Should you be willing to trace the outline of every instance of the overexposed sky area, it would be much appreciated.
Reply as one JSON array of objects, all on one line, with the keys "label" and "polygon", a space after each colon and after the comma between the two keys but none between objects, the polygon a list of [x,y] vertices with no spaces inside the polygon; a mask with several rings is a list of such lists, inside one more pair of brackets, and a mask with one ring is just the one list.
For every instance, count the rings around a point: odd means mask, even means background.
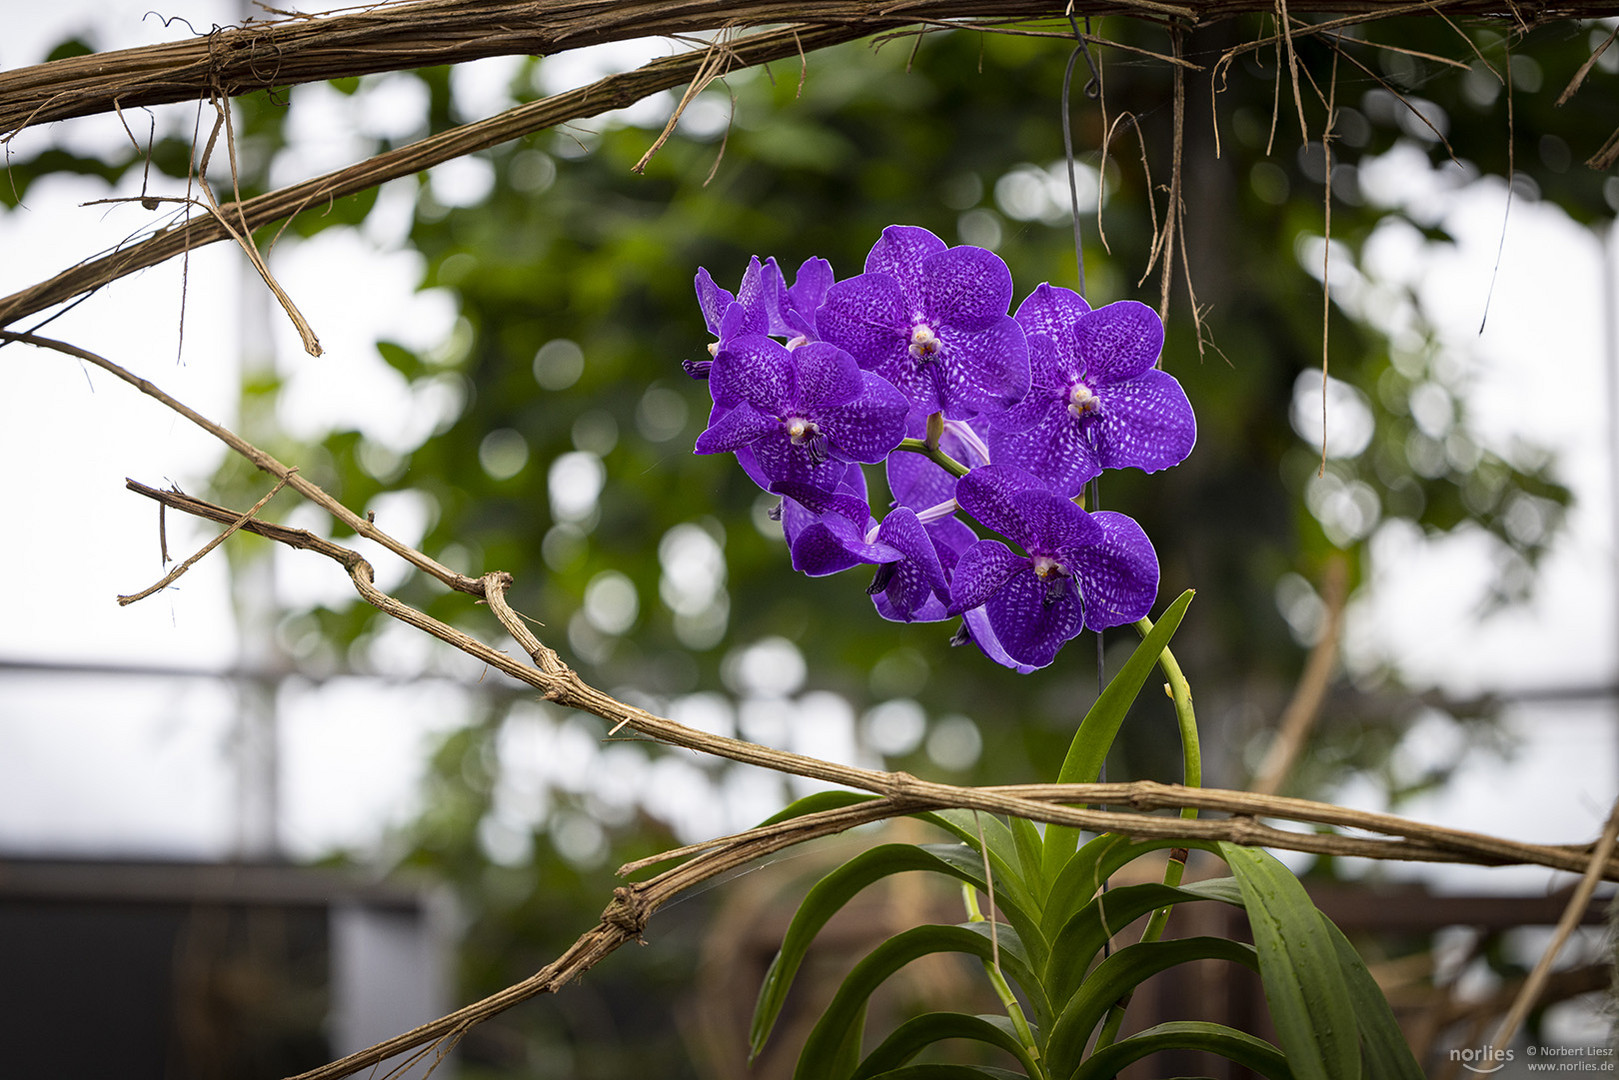
[{"label": "overexposed sky area", "polygon": [[[241,661],[223,558],[208,557],[172,589],[126,608],[114,600],[161,577],[155,509],[123,488],[124,477],[198,490],[224,451],[181,419],[99,372],[57,355],[11,345],[0,351],[0,449],[21,485],[0,535],[0,558],[14,570],[0,627],[0,663],[160,667],[164,678],[0,671],[0,851],[227,856],[240,836],[232,760],[240,739],[232,690],[183,672],[225,670]],[[1458,187],[1423,163],[1395,154],[1361,178],[1369,198],[1406,203],[1414,218],[1442,222],[1461,240],[1454,252],[1427,247],[1414,231],[1389,230],[1367,249],[1363,301],[1376,304],[1375,281],[1412,283],[1471,381],[1467,395],[1495,449],[1521,438],[1551,448],[1578,501],[1531,604],[1480,620],[1477,612],[1491,569],[1484,544],[1465,534],[1436,545],[1395,526],[1376,534],[1374,585],[1353,609],[1346,654],[1352,671],[1394,656],[1409,675],[1459,693],[1613,687],[1618,649],[1607,327],[1614,305],[1609,249],[1554,208],[1520,196],[1513,205],[1485,333],[1477,333],[1501,239],[1505,190],[1493,181]],[[366,227],[280,245],[274,271],[318,332],[327,354],[309,359],[278,312],[267,331],[240,316],[244,296],[260,296],[239,251],[220,244],[115,283],[42,330],[122,363],[210,417],[234,423],[239,354],[272,343],[288,383],[281,418],[300,437],[352,422],[382,443],[410,444],[437,421],[444,403],[405,387],[371,348],[378,335],[430,348],[448,336],[456,314],[446,295],[416,292],[421,263],[400,247],[415,189],[391,185]],[[423,748],[464,709],[455,679],[478,680],[480,670],[408,631],[397,635],[399,673],[428,658],[449,681],[422,686],[351,681],[290,685],[283,695],[278,748],[282,844],[305,857],[339,846],[369,847],[412,810]],[[1458,781],[1405,810],[1414,817],[1531,840],[1580,842],[1594,835],[1619,784],[1613,699],[1516,703],[1507,718],[1520,744],[1505,761],[1458,740],[1448,725],[1419,724],[1401,753],[1405,767],[1462,758]],[[111,192],[101,181],[64,179],[36,185],[20,210],[0,216],[0,295],[25,287],[152,224],[138,204],[82,207],[87,201],[140,194],[138,176]],[[556,775],[514,773],[486,841],[494,854],[520,857],[512,839],[545,808],[545,794],[603,770],[637,767],[590,732],[539,714],[515,722],[501,753],[560,764]],[[145,7],[61,0],[10,13],[0,61],[7,68],[34,62],[66,34],[88,29],[100,49],[175,38]],[[352,161],[354,102],[318,86],[295,89],[293,150],[275,163],[277,181],[291,181]],[[858,719],[821,694],[792,699],[801,723],[768,730],[793,748],[870,761],[854,732],[923,730],[896,712]],[[720,799],[666,808],[694,834],[742,827],[787,793],[775,778],[736,780]],[[12,151],[25,156],[53,142],[94,154],[128,138],[114,117],[92,117],[21,134]],[[348,595],[342,573],[304,554],[279,554],[276,586],[285,601]],[[547,64],[557,89],[670,50],[662,41]],[[509,67],[493,61],[457,73],[457,100],[470,116],[498,111]],[[765,721],[696,696],[680,704],[690,719],[719,729],[766,733]],[[1548,878],[1537,871],[1455,871],[1447,887],[1538,890]],[[473,162],[432,176],[440,201],[473,200],[487,181]],[[235,3],[170,2],[198,31],[240,17]],[[553,822],[556,841],[588,858],[601,842],[589,819]],[[700,792],[702,777],[678,762],[660,764],[653,791]],[[408,498],[375,509],[408,541],[422,521]],[[208,534],[169,514],[169,552],[189,554]],[[178,106],[157,111],[158,123],[189,129],[195,114]],[[382,128],[410,110],[377,108],[358,121]],[[378,80],[365,91],[380,105],[407,87]],[[1357,787],[1341,794],[1349,804],[1376,806],[1375,792]],[[764,694],[793,694],[802,673]],[[377,559],[384,587],[398,570]],[[941,740],[938,760],[963,751]]]}]

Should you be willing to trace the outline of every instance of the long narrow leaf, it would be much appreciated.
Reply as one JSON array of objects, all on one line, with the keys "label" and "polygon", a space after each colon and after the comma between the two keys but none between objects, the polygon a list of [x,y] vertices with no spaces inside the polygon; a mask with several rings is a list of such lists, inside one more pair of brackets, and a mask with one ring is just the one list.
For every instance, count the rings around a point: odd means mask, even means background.
[{"label": "long narrow leaf", "polygon": [[992,814],[958,809],[947,809],[916,815],[947,830],[976,851],[980,849],[980,830],[992,860],[991,867],[998,889],[1004,889],[1010,895],[1015,894],[1015,901],[1032,910],[1036,908],[1032,894],[1028,890],[1021,868],[1017,841],[1012,830],[1004,820]]},{"label": "long narrow leaf", "polygon": [[1220,852],[1240,884],[1253,933],[1265,994],[1282,1049],[1300,1080],[1361,1080],[1361,1061],[1356,1016],[1346,975],[1326,922],[1295,875],[1267,852],[1221,841]]},{"label": "long narrow leaf", "polygon": [[[795,1080],[847,1080],[848,1072],[838,1072],[839,1050],[853,1029],[858,1032],[862,1010],[877,987],[895,972],[918,957],[941,952],[960,952],[990,962],[993,950],[985,923],[952,926],[928,925],[901,932],[878,945],[851,970],[809,1034],[794,1073]],[[1038,1013],[1049,1014],[1049,1006],[1024,956],[1022,947],[1010,925],[998,927],[1000,965],[1028,994]]]},{"label": "long narrow leaf", "polygon": [[926,871],[946,874],[981,889],[985,887],[978,861],[958,845],[930,845],[888,844],[864,851],[828,874],[811,889],[795,914],[762,983],[750,1031],[750,1054],[757,1056],[768,1037],[806,952],[827,921],[863,889],[886,876],[911,871]]},{"label": "long narrow leaf", "polygon": [[[1172,604],[1138,646],[1117,675],[1111,680],[1083,719],[1073,738],[1058,777],[1058,783],[1083,783],[1095,780],[1128,710],[1180,623],[1194,594],[1188,589]],[[1045,834],[1046,870],[1047,878],[1054,878],[1078,847],[1078,831],[1068,827],[1048,827]]]},{"label": "long narrow leaf", "polygon": [[926,1064],[908,1065],[874,1076],[869,1080],[1026,1080],[1024,1074],[987,1066],[978,1067],[952,1064]]},{"label": "long narrow leaf", "polygon": [[1009,822],[1023,882],[1037,904],[1043,901],[1046,891],[1046,881],[1043,870],[1043,841],[1039,830],[1032,822],[1024,818],[1012,817]]},{"label": "long narrow leaf", "polygon": [[[1168,1050],[1192,1050],[1216,1054],[1272,1080],[1294,1080],[1295,1075],[1283,1055],[1277,1048],[1261,1039],[1223,1025],[1199,1021],[1176,1021],[1158,1025],[1104,1048],[1091,1056],[1071,1075],[1070,1080],[1109,1080],[1127,1065],[1151,1054]],[[1373,1074],[1375,1080],[1382,1080],[1381,1074]]]},{"label": "long narrow leaf", "polygon": [[1054,1000],[1067,1000],[1077,989],[1092,961],[1108,940],[1137,918],[1157,909],[1186,901],[1217,900],[1240,907],[1244,899],[1234,879],[1223,878],[1174,887],[1154,882],[1118,887],[1098,896],[1072,917],[1051,943],[1050,958],[1041,980]]},{"label": "long narrow leaf", "polygon": [[1340,965],[1346,977],[1360,1034],[1366,1075],[1374,1080],[1423,1080],[1423,1074],[1385,996],[1348,938],[1323,915],[1323,921],[1337,953]]},{"label": "long narrow leaf", "polygon": [[1259,962],[1252,946],[1218,937],[1194,937],[1164,941],[1138,943],[1121,949],[1098,965],[1066,1004],[1050,1030],[1045,1057],[1052,1076],[1069,1076],[1077,1067],[1090,1036],[1109,1008],[1145,979],[1157,973],[1193,960],[1216,959],[1236,962],[1257,970]]},{"label": "long narrow leaf", "polygon": [[862,802],[871,801],[879,796],[868,793],[840,790],[831,790],[814,793],[797,800],[760,822],[760,826],[772,825],[816,812],[839,809]]},{"label": "long narrow leaf", "polygon": [[864,1080],[900,1068],[929,1046],[946,1040],[963,1039],[983,1043],[1012,1054],[1030,1074],[1037,1070],[1006,1017],[972,1015],[950,1012],[934,1012],[921,1015],[905,1022],[868,1055],[855,1072],[853,1080]]},{"label": "long narrow leaf", "polygon": [[1052,885],[1041,911],[1041,928],[1045,939],[1050,940],[1071,917],[1093,898],[1112,874],[1143,855],[1168,848],[1183,847],[1213,850],[1213,842],[1189,842],[1178,839],[1155,839],[1134,842],[1122,835],[1108,833],[1096,837],[1084,844],[1066,864]]}]

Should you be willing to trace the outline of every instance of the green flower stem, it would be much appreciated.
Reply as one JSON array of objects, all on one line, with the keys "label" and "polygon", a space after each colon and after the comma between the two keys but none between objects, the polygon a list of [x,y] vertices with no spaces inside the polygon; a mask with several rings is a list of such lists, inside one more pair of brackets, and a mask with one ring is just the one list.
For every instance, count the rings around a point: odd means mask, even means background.
[{"label": "green flower stem", "polygon": [[935,446],[930,447],[923,439],[905,438],[896,449],[919,453],[927,457],[957,478],[964,477],[970,470]]},{"label": "green flower stem", "polygon": [[[1040,1051],[1020,1003],[998,967],[986,961],[983,966],[991,983],[1002,1003],[1019,1039],[1037,1069],[1030,1080],[1046,1080]],[[962,891],[970,922],[982,922],[987,921],[979,908],[975,886],[963,882]]]},{"label": "green flower stem", "polygon": [[[1201,787],[1202,776],[1200,743],[1189,685],[1171,651],[1166,647],[1160,655],[1159,665],[1168,680],[1166,689],[1173,700],[1183,748],[1183,783],[1188,787]],[[1128,995],[1113,1006],[1104,1020],[1095,1048],[1100,1049],[1115,1042],[1130,999]],[[1164,884],[1174,887],[1179,885],[1183,879],[1188,853],[1186,848],[1174,848],[1164,873]],[[1161,939],[1172,909],[1167,906],[1154,911],[1141,937],[1142,942],[1152,942]],[[1151,620],[1144,618],[1135,625],[1143,637],[1152,630]],[[1181,813],[1182,819],[1194,819],[1199,815],[1196,807],[1183,807]]]}]

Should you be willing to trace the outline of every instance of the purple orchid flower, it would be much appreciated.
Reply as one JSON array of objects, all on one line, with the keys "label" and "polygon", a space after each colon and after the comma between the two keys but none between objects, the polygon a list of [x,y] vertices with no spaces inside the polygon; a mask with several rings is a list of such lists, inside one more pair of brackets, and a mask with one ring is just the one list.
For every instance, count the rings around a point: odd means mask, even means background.
[{"label": "purple orchid flower", "polygon": [[905,554],[877,538],[878,527],[867,504],[864,474],[857,465],[846,464],[834,490],[828,491],[801,482],[787,481],[770,485],[771,493],[782,495],[781,518],[794,569],[811,577],[831,575],[859,565],[896,563]]},{"label": "purple orchid flower", "polygon": [[783,313],[790,348],[795,340],[812,341],[821,340],[817,330],[816,315],[835,279],[831,264],[823,258],[810,257],[798,268],[793,285],[785,290]]},{"label": "purple orchid flower", "polygon": [[1086,628],[1099,630],[1144,618],[1156,597],[1159,573],[1155,552],[1139,525],[1123,514],[1104,512],[1090,514],[1048,488],[1038,477],[1014,465],[990,465],[974,470],[956,484],[956,501],[975,519],[1021,546],[1026,554],[1018,554],[999,541],[981,539],[963,554],[953,573],[951,614],[961,614],[982,606],[991,632],[1007,656],[1021,665],[1046,667],[1065,643]]},{"label": "purple orchid flower", "polygon": [[941,411],[952,420],[980,414],[1000,416],[1025,396],[1030,386],[1028,354],[1021,327],[1007,313],[1012,293],[1012,277],[1004,262],[989,250],[968,246],[949,247],[930,231],[914,226],[890,226],[870,251],[863,274],[831,285],[815,320],[822,337],[854,355],[862,368],[879,374],[898,387],[923,415]]},{"label": "purple orchid flower", "polygon": [[735,295],[717,285],[705,268],[699,268],[695,281],[695,289],[707,328],[717,339],[708,346],[710,360],[684,361],[682,366],[690,377],[701,380],[709,378],[713,358],[733,338],[744,335],[785,335],[790,331],[784,309],[787,291],[781,270],[773,257],[763,261],[753,256]]},{"label": "purple orchid flower", "polygon": [[743,335],[718,351],[709,375],[717,407],[694,449],[703,454],[748,450],[759,475],[769,482],[798,481],[825,491],[834,490],[848,462],[878,463],[902,440],[908,406],[902,394],[879,377],[860,370],[845,351],[824,342],[810,342],[793,350],[763,335]]},{"label": "purple orchid flower", "polygon": [[1042,283],[1019,307],[1015,319],[1027,333],[1033,385],[1024,401],[1009,414],[1003,429],[992,432],[988,443],[996,461],[1022,466],[1042,478],[1060,495],[1072,496],[1104,469],[1135,467],[1151,473],[1180,463],[1189,455],[1196,438],[1195,418],[1185,393],[1175,378],[1154,367],[1164,341],[1163,324],[1152,309],[1136,301],[1121,301],[1093,310],[1073,291]]}]

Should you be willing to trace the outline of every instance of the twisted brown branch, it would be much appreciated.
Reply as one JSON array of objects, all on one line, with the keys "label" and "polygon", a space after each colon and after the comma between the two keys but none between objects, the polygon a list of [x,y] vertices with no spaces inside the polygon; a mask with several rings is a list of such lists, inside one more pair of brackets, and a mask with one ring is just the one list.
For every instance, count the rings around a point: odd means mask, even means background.
[{"label": "twisted brown branch", "polygon": [[[182,41],[64,59],[0,74],[0,134],[12,134],[28,125],[93,114],[379,72],[463,62],[498,55],[547,55],[574,48],[638,37],[687,35],[714,30],[799,22],[822,28],[854,29],[856,37],[900,23],[1052,18],[1069,9],[1081,16],[1142,15],[1199,24],[1275,8],[1274,0],[1192,0],[1174,4],[1153,0],[830,0],[808,3],[779,0],[573,0],[538,4],[528,0],[420,0],[282,21],[248,22]],[[1353,12],[1371,19],[1406,5],[1388,0],[1292,0],[1290,14]],[[1534,21],[1619,14],[1616,0],[1559,0],[1535,5],[1530,16]],[[1434,5],[1453,15],[1507,18],[1498,0],[1448,0]]]},{"label": "twisted brown branch", "polygon": [[[135,244],[72,267],[47,280],[0,299],[0,327],[72,299],[129,274],[238,233],[243,236],[267,224],[293,216],[309,206],[320,205],[559,124],[625,107],[653,94],[686,83],[697,75],[709,54],[705,48],[655,61],[627,73],[609,76],[579,89],[520,106],[490,118],[455,128],[336,171],[245,200],[220,205],[210,217],[168,227]],[[757,34],[730,43],[726,48],[732,67],[754,66],[852,40],[883,27],[899,24],[892,21],[859,26],[793,27]],[[4,103],[5,88],[0,84],[0,103]]]}]

